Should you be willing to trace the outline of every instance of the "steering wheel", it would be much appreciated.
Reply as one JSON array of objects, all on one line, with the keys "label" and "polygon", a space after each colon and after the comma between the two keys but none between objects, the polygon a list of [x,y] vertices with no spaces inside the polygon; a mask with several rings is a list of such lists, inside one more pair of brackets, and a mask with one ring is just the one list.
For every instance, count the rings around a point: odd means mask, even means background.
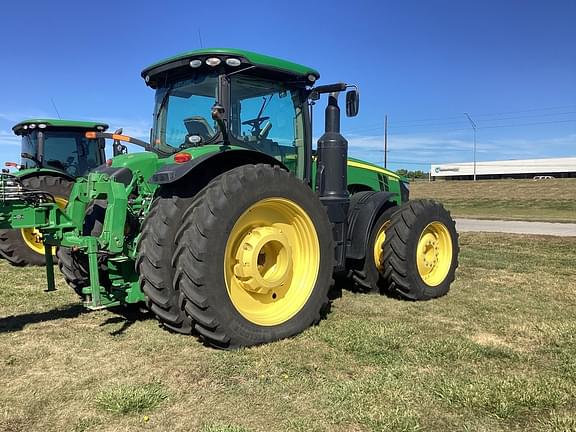
[{"label": "steering wheel", "polygon": [[264,121],[268,120],[271,118],[268,116],[262,116],[264,117],[259,117],[252,119],[244,121],[240,124],[244,125],[248,125],[252,127],[253,129],[252,133],[256,135],[261,131],[260,127]]}]

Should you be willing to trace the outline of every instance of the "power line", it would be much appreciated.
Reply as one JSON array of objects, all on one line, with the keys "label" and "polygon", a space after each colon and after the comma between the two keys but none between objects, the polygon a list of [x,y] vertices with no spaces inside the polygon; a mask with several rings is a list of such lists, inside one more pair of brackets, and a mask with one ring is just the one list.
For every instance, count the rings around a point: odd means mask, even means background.
[{"label": "power line", "polygon": [[483,126],[478,128],[480,129],[484,129],[501,128],[509,127],[530,126],[546,124],[550,124],[567,123],[573,122],[576,123],[576,119],[571,119],[569,120],[545,121],[546,122],[536,122],[520,124],[510,125]]},{"label": "power line", "polygon": [[503,115],[521,113],[528,112],[547,111],[561,109],[576,108],[576,105],[567,105],[563,106],[544,108],[539,108],[520,110],[504,112],[497,113],[483,114],[476,114],[475,117],[486,117]]},{"label": "power line", "polygon": [[[503,115],[542,111],[546,111],[572,108],[576,108],[576,105],[564,105],[560,106],[543,108],[538,108],[510,111],[506,111],[495,113],[474,114],[474,118],[478,118],[483,122],[487,120],[482,117],[491,117],[490,120],[499,121],[506,119],[526,118],[546,116],[558,116],[576,113],[576,111],[559,112],[538,114],[527,116],[521,116],[498,118],[493,118]],[[436,117],[421,119],[394,120],[393,117],[389,122],[394,128],[421,127],[443,125],[459,125],[463,121],[457,122],[452,121],[448,122],[444,122],[443,120],[456,120],[461,119],[461,116],[446,116],[444,117]],[[383,123],[378,123],[376,124],[372,124],[365,127],[347,130],[350,132],[357,131],[366,131],[370,130],[383,129]],[[437,123],[418,125],[417,124],[411,125],[405,123],[437,122],[438,121],[442,121],[441,123]]]},{"label": "power line", "polygon": [[[572,123],[576,123],[576,119],[571,119],[567,120],[561,120],[541,122],[524,123],[505,125],[483,126],[478,126],[478,129],[508,128],[541,125],[549,124]],[[456,129],[452,129],[444,130],[444,132],[469,131],[469,128],[460,128]],[[391,135],[413,135],[413,132],[408,132],[396,133],[392,131],[388,133]]]},{"label": "power line", "polygon": [[[563,106],[550,107],[542,108],[536,108],[519,110],[511,111],[507,111],[494,113],[474,114],[474,118],[483,117],[491,117],[510,114],[522,113],[529,112],[546,111],[572,108],[576,108],[576,105],[565,105]],[[422,122],[444,120],[460,119],[462,115],[455,115],[453,116],[437,117],[433,118],[419,119],[413,119],[397,120],[393,123],[403,123]]]},{"label": "power line", "polygon": [[[394,126],[393,124],[389,124],[389,132],[394,135],[413,134],[413,132],[408,132],[396,133],[395,130],[402,128],[425,128],[424,130],[440,129],[449,132],[469,130],[470,129],[465,127],[459,128],[445,129],[445,126],[455,125],[456,126],[463,125],[463,121],[461,122],[452,122],[443,124],[429,125],[399,126]],[[505,125],[489,125],[485,126],[477,125],[478,129],[483,129],[516,127],[536,125],[562,123],[576,122],[576,119],[561,119],[542,122],[520,123]],[[353,129],[348,129],[345,131],[349,133],[366,132],[376,130],[383,130],[383,124],[382,126]],[[495,119],[491,121],[498,121],[511,120],[514,118],[504,118],[497,120]],[[537,117],[541,117],[539,116],[529,116],[525,117],[519,117],[515,119]],[[482,123],[484,120],[480,120]]]},{"label": "power line", "polygon": [[[536,118],[554,116],[563,116],[571,114],[576,114],[576,111],[565,111],[567,112],[556,113],[552,113],[532,115],[522,116],[506,117],[496,118],[488,120],[480,119],[479,122],[484,122],[488,121],[495,122],[507,120],[512,120],[530,118]],[[409,125],[400,125],[396,126],[392,121],[390,127],[394,129],[403,128],[428,127],[436,127],[442,125],[460,125],[464,120],[459,121],[461,122],[450,122],[431,124]]]}]

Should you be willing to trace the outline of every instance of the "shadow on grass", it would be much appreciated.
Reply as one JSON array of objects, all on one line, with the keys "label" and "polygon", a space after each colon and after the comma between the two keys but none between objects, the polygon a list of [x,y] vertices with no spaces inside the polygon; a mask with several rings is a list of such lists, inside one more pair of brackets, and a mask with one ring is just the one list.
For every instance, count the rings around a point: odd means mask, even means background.
[{"label": "shadow on grass", "polygon": [[6,317],[0,319],[0,333],[9,333],[23,330],[27,325],[50,321],[75,318],[87,311],[81,304],[74,303],[58,308],[42,312],[35,312],[18,315],[13,315]]},{"label": "shadow on grass", "polygon": [[[65,306],[42,312],[34,312],[0,318],[0,334],[21,331],[28,325],[44,322],[76,318],[85,313],[91,312],[79,303],[72,303]],[[154,318],[149,312],[136,305],[125,306],[110,308],[109,311],[117,315],[104,320],[99,326],[102,327],[113,324],[122,323],[122,326],[118,329],[110,332],[110,335],[115,336],[124,334],[134,323]]]},{"label": "shadow on grass", "polygon": [[366,295],[370,296],[377,295],[381,295],[391,299],[405,302],[410,300],[403,297],[395,291],[388,289],[382,289],[378,292],[372,291],[368,288],[360,285],[349,279],[341,275],[335,277],[334,284],[328,294],[330,301],[336,300],[342,297],[343,291],[358,295]]},{"label": "shadow on grass", "polygon": [[154,319],[154,316],[146,309],[139,305],[127,305],[112,308],[109,310],[117,315],[109,318],[99,325],[101,327],[121,323],[123,323],[119,329],[110,332],[110,336],[118,336],[123,334],[135,323]]}]

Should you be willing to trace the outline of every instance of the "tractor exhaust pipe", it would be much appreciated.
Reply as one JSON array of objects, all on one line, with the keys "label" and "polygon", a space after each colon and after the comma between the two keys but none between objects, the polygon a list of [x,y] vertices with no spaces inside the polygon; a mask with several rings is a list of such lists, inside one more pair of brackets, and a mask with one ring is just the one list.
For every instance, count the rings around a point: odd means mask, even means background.
[{"label": "tractor exhaust pipe", "polygon": [[345,266],[347,227],[347,218],[350,201],[347,186],[347,164],[348,142],[340,133],[340,109],[337,102],[340,89],[336,91],[331,91],[328,98],[328,104],[325,111],[325,132],[318,141],[317,152],[317,166],[316,189],[319,194],[321,201],[327,210],[329,218],[333,225],[333,234],[336,245],[335,257],[336,261],[336,270],[343,270]]},{"label": "tractor exhaust pipe", "polygon": [[322,198],[339,200],[344,199],[348,199],[347,182],[347,164],[348,142],[340,133],[340,109],[338,105],[338,92],[332,92],[328,98],[328,104],[325,111],[325,132],[318,141],[318,165],[317,190]]}]

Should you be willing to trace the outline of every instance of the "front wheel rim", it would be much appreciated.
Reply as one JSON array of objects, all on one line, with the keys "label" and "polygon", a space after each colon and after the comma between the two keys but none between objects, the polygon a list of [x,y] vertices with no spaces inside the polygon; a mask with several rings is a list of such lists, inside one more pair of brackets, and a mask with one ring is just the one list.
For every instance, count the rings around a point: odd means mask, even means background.
[{"label": "front wheel rim", "polygon": [[427,225],[422,232],[419,239],[416,253],[417,265],[419,274],[424,283],[433,287],[440,285],[445,279],[449,273],[452,261],[453,252],[452,247],[452,237],[450,232],[446,226],[441,222],[435,221]]},{"label": "front wheel rim", "polygon": [[320,266],[320,245],[314,224],[304,209],[291,200],[284,198],[269,198],[256,202],[240,216],[231,231],[226,246],[224,260],[224,274],[227,292],[234,307],[247,320],[257,325],[270,326],[282,324],[294,316],[304,307],[314,290]]}]

